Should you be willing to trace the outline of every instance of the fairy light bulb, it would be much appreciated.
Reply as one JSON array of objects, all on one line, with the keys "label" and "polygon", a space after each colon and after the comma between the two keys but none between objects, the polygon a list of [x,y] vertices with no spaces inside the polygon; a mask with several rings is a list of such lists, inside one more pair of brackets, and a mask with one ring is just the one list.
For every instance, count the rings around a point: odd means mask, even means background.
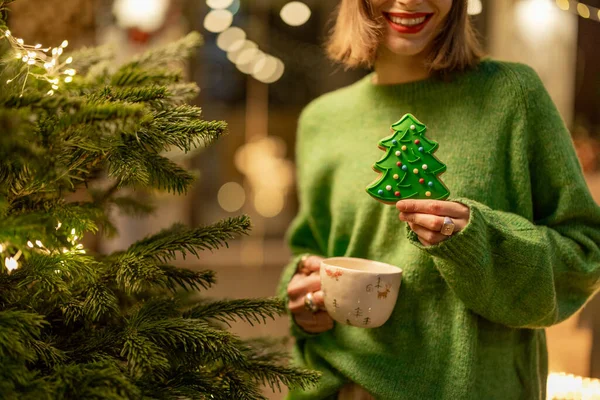
[{"label": "fairy light bulb", "polygon": [[10,273],[14,270],[18,268],[18,262],[15,258],[11,257],[6,257],[5,260],[5,265],[9,272]]},{"label": "fairy light bulb", "polygon": [[28,247],[33,248],[34,246],[32,242],[30,241],[28,241],[27,244]]}]

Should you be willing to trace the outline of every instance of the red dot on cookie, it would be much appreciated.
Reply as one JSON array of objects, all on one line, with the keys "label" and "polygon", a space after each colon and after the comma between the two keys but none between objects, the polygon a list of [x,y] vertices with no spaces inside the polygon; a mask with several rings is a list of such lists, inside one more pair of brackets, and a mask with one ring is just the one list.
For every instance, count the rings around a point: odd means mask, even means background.
[{"label": "red dot on cookie", "polygon": [[424,179],[422,177],[420,180],[419,178],[419,183],[423,184],[424,183]]},{"label": "red dot on cookie", "polygon": [[400,161],[396,163],[399,168],[402,164]]},{"label": "red dot on cookie", "polygon": [[400,192],[398,191],[396,191],[395,194],[396,197],[400,197]]},{"label": "red dot on cookie", "polygon": [[418,139],[413,142],[418,145],[419,143],[420,145],[420,140]]}]

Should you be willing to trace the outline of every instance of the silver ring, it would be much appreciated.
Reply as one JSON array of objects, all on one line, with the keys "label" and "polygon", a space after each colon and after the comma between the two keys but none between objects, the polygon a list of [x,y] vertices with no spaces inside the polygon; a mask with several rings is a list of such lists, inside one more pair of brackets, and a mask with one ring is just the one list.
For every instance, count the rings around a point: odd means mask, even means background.
[{"label": "silver ring", "polygon": [[305,295],[304,304],[305,309],[313,313],[316,313],[319,309],[319,307],[315,304],[313,292],[309,292]]},{"label": "silver ring", "polygon": [[444,216],[444,222],[440,231],[440,233],[446,236],[451,236],[454,232],[455,228],[455,224],[451,218],[446,216],[445,218]]}]

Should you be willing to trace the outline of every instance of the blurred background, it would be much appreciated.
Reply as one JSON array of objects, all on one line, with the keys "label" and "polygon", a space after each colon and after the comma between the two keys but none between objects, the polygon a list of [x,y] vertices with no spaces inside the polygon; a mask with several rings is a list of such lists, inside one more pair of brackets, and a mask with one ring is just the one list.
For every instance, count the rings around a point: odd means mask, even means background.
[{"label": "blurred background", "polygon": [[[229,248],[196,259],[182,260],[180,264],[190,268],[217,270],[218,283],[207,295],[217,298],[265,297],[273,295],[282,269],[290,257],[283,236],[297,209],[294,176],[294,142],[297,118],[303,107],[317,96],[349,84],[366,74],[368,70],[346,71],[326,60],[321,46],[332,22],[332,14],[338,2],[330,0],[143,0],[21,0],[12,5],[8,23],[13,33],[29,42],[55,46],[68,38],[71,48],[96,45],[113,45],[122,60],[148,48],[173,40],[192,30],[201,31],[205,42],[187,65],[188,74],[202,89],[195,103],[204,109],[204,119],[228,121],[230,134],[192,158],[182,162],[198,171],[198,182],[186,197],[162,196],[157,199],[158,211],[152,219],[138,220],[115,215],[121,236],[109,240],[95,237],[91,246],[102,252],[125,248],[132,242],[179,221],[195,226],[213,222],[223,217],[246,213],[252,217],[254,227],[251,236],[231,242]],[[538,71],[571,132],[592,194],[600,203],[600,0],[469,0],[469,10],[487,53],[497,59],[524,62]],[[600,298],[595,298],[572,319],[548,330],[551,371],[571,375],[553,375],[549,385],[568,391],[586,383],[600,389],[599,382],[576,377],[600,378]],[[287,318],[280,318],[261,326],[235,325],[234,331],[243,336],[287,336]],[[276,393],[271,399],[280,399],[284,394]]]}]

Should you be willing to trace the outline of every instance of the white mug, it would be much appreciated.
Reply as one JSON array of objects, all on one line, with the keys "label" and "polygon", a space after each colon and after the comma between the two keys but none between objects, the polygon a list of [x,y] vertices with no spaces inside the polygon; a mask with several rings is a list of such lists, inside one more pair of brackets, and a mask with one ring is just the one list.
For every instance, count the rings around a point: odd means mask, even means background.
[{"label": "white mug", "polygon": [[374,328],[383,325],[389,318],[394,308],[398,295],[401,282],[402,270],[398,267],[384,263],[365,259],[349,257],[334,257],[321,260],[321,270],[320,268],[321,287],[324,294],[325,307],[329,315],[336,321],[342,324],[366,328]]}]

